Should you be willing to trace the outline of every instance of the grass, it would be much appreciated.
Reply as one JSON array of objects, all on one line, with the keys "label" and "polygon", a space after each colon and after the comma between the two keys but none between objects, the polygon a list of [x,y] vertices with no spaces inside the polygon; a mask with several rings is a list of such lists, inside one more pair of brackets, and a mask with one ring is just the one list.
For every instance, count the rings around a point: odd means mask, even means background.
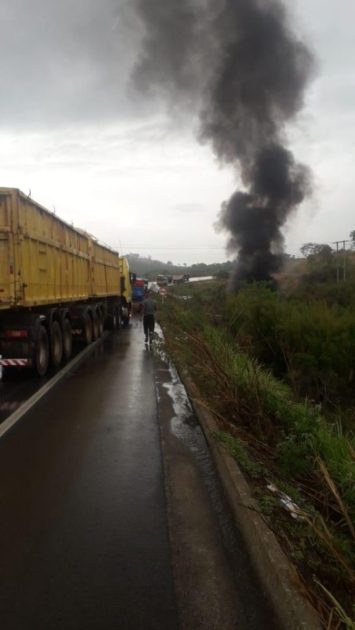
[{"label": "grass", "polygon": [[[161,316],[169,350],[180,368],[188,369],[199,389],[199,395],[215,415],[220,427],[217,439],[222,440],[250,479],[263,512],[277,532],[283,546],[295,562],[326,627],[333,628],[353,616],[352,604],[355,591],[355,442],[352,434],[343,430],[340,411],[336,422],[331,423],[314,402],[298,395],[286,379],[282,380],[260,363],[250,350],[239,343],[236,333],[237,320],[231,321],[227,306],[227,315],[217,312],[214,300],[221,287],[210,285],[206,291],[198,290],[187,303],[170,297]],[[301,519],[296,521],[280,507],[279,501],[268,492],[267,486],[270,481],[294,498],[300,509]],[[327,593],[338,602],[336,606]]]},{"label": "grass", "polygon": [[249,348],[250,353],[270,368],[275,375],[284,379],[293,389],[296,395],[311,398],[320,404],[335,412],[338,406],[347,402],[350,407],[355,404],[355,312],[352,307],[343,307],[336,304],[329,304],[322,300],[305,300],[285,297],[262,286],[250,286],[227,299],[225,307],[230,330],[238,344]]}]

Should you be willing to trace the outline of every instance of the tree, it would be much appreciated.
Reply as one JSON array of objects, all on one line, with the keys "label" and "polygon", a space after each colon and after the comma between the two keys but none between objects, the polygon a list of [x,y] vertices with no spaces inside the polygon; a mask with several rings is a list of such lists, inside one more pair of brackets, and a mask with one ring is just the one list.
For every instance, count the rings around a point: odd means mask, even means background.
[{"label": "tree", "polygon": [[216,273],[216,277],[221,280],[226,280],[228,279],[230,275],[228,271],[226,270],[221,269]]},{"label": "tree", "polygon": [[349,235],[351,240],[351,245],[352,249],[355,249],[355,230],[351,231]]},{"label": "tree", "polygon": [[309,256],[315,257],[319,257],[325,260],[330,260],[332,256],[332,248],[328,244],[314,243],[305,243],[300,249],[302,255],[308,258]]},{"label": "tree", "polygon": [[314,282],[325,282],[330,280],[334,276],[335,270],[335,257],[332,249],[329,244],[313,243],[306,243],[301,249],[302,254],[306,256],[308,272],[305,277]]},{"label": "tree", "polygon": [[300,249],[301,254],[305,257],[307,257],[310,255],[314,253],[314,248],[318,247],[316,243],[309,242],[304,244],[303,245]]},{"label": "tree", "polygon": [[326,244],[320,244],[314,253],[314,256],[318,257],[320,259],[325,262],[331,262],[333,254],[333,251],[330,245]]}]

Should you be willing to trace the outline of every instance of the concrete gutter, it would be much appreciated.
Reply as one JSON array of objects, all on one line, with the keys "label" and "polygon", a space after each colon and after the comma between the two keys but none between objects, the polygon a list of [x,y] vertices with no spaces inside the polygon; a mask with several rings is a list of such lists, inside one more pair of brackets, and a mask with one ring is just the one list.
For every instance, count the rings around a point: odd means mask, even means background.
[{"label": "concrete gutter", "polygon": [[214,433],[220,429],[211,413],[197,401],[198,393],[196,386],[187,374],[180,374],[180,376],[210,448],[220,479],[236,525],[241,533],[248,551],[254,569],[260,584],[270,603],[280,627],[286,630],[320,630],[321,624],[318,615],[301,591],[302,587],[295,568],[289,561],[282,549],[275,535],[268,527],[260,514],[259,509],[246,480],[235,459],[227,452],[226,448],[219,444],[214,437]]}]

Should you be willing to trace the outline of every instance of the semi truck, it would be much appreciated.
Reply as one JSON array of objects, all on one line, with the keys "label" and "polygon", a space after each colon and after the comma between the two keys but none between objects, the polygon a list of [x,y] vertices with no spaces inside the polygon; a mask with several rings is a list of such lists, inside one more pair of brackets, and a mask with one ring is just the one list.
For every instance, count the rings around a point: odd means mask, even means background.
[{"label": "semi truck", "polygon": [[123,325],[128,325],[132,314],[132,285],[133,279],[129,269],[129,264],[127,258],[123,257],[119,257],[120,271],[120,278],[121,300],[121,309],[122,321]]},{"label": "semi truck", "polygon": [[132,301],[133,313],[137,313],[141,312],[142,306],[144,299],[148,286],[148,281],[145,279],[137,277],[135,273],[133,276],[132,291]]},{"label": "semi truck", "polygon": [[101,244],[91,235],[70,225],[17,189],[11,188],[0,188],[0,365],[4,368],[16,366],[33,368],[42,378],[50,366],[57,367],[71,356],[73,337],[79,337],[86,345],[100,337],[105,327],[116,330],[122,317],[121,282],[121,269],[120,260],[117,252]]}]

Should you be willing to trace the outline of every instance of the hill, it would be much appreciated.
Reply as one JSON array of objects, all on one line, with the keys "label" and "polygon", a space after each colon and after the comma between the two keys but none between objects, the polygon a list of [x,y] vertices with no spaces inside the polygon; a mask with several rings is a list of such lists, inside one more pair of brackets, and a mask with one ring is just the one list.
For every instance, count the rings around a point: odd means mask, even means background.
[{"label": "hill", "polygon": [[151,257],[143,257],[138,254],[131,253],[126,255],[130,266],[130,270],[139,276],[147,278],[149,280],[154,280],[159,273],[163,275],[186,274],[193,276],[228,276],[233,267],[233,261],[228,261],[221,263],[213,263],[211,264],[199,263],[188,266],[182,265],[176,265],[169,261],[165,263],[159,260],[152,259]]}]

